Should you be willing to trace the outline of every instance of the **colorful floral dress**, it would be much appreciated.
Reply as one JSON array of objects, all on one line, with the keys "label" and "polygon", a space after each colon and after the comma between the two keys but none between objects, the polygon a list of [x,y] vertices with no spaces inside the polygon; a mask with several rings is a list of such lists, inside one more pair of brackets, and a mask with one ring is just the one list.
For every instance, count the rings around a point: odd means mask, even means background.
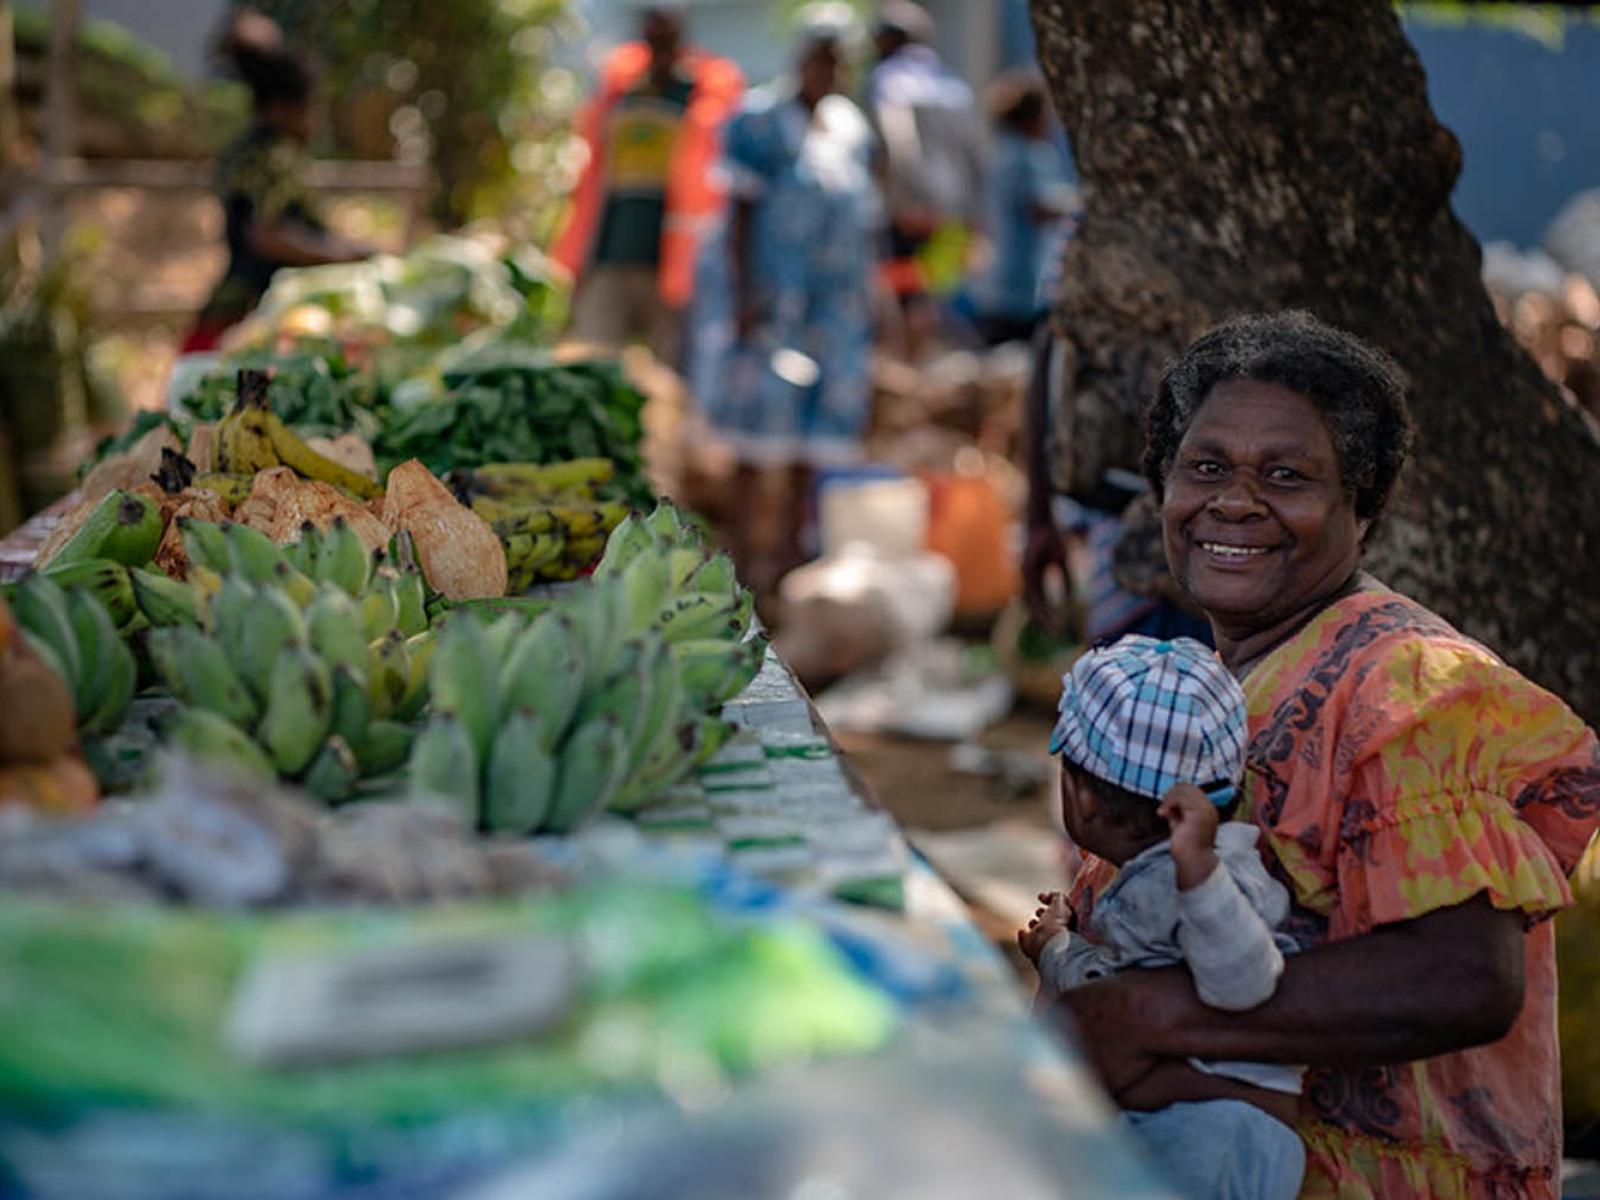
[{"label": "colorful floral dress", "polygon": [[[1600,820],[1600,743],[1566,706],[1412,600],[1380,587],[1338,600],[1243,680],[1250,706],[1244,816],[1256,823],[1297,903],[1291,927],[1302,946],[1350,938],[1485,894],[1496,907],[1527,914],[1524,1009],[1507,1037],[1488,1045],[1405,1064],[1359,1069],[1312,1068],[1307,1075],[1299,1130],[1308,1147],[1308,1170],[1301,1196],[1318,1200],[1501,1200],[1558,1196],[1561,1137],[1554,943],[1549,915],[1571,901],[1567,880]],[[1090,858],[1073,886],[1080,914],[1115,875],[1110,864]]]},{"label": "colorful floral dress", "polygon": [[872,169],[875,139],[864,116],[848,98],[830,94],[808,113],[790,84],[779,83],[752,91],[725,131],[723,165],[731,198],[753,205],[747,270],[758,326],[748,338],[737,335],[732,261],[726,228],[708,243],[701,258],[691,329],[690,377],[695,395],[712,425],[747,463],[833,465],[858,459],[869,414],[871,329],[870,290],[880,206]]}]

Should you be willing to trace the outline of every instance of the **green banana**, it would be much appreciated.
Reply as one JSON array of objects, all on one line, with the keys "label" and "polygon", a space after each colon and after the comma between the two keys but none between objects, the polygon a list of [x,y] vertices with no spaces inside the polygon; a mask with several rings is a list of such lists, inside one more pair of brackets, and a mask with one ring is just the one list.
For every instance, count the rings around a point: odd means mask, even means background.
[{"label": "green banana", "polygon": [[190,588],[197,619],[202,627],[210,629],[210,601],[222,587],[225,576],[199,564],[189,563],[184,577]]},{"label": "green banana", "polygon": [[471,738],[475,753],[480,761],[487,759],[500,715],[499,694],[493,682],[498,678],[500,665],[493,656],[483,626],[474,617],[456,616],[445,625],[429,668],[430,701],[435,712],[452,712],[462,723]]},{"label": "green banana", "polygon": [[402,696],[391,715],[398,720],[407,721],[414,719],[426,704],[429,696],[427,681],[432,655],[437,642],[437,635],[431,628],[406,639],[404,645],[407,673],[406,683]]},{"label": "green banana", "polygon": [[608,538],[601,558],[594,571],[594,578],[603,579],[619,573],[639,555],[656,549],[656,537],[639,514],[630,514],[613,529]]},{"label": "green banana", "polygon": [[229,556],[229,569],[234,573],[242,575],[254,584],[270,584],[274,582],[277,565],[285,561],[276,543],[261,531],[237,522],[231,522],[223,528]]},{"label": "green banana", "polygon": [[10,603],[17,622],[50,650],[61,675],[76,696],[80,677],[85,669],[74,634],[65,592],[43,572],[33,571],[19,582]]},{"label": "green banana", "polygon": [[[273,587],[255,588],[255,600],[245,620],[236,651],[229,652],[238,673],[264,704],[268,703],[274,684],[277,663],[291,646],[305,647],[309,638],[301,611],[288,596]],[[227,640],[224,636],[223,643],[227,649]]]},{"label": "green banana", "polygon": [[655,625],[666,639],[673,642],[719,636],[731,639],[740,629],[736,616],[738,607],[738,598],[725,594],[690,592],[681,594],[671,600],[658,616]]},{"label": "green banana", "polygon": [[505,663],[512,647],[526,627],[526,622],[520,614],[513,612],[506,612],[484,626],[483,631],[485,647],[491,661],[497,665]]},{"label": "green banana", "polygon": [[363,775],[380,775],[396,769],[405,763],[411,751],[416,734],[411,727],[394,721],[374,720],[367,727],[364,743],[357,751],[357,759]]},{"label": "green banana", "polygon": [[251,621],[260,591],[242,576],[231,575],[224,578],[207,606],[204,628],[218,639],[236,666],[240,665],[245,632]]},{"label": "green banana", "polygon": [[272,665],[268,698],[256,735],[280,775],[292,777],[303,771],[317,753],[331,725],[333,705],[333,686],[328,666],[302,644],[286,644],[276,657]]},{"label": "green banana", "polygon": [[284,558],[298,571],[309,578],[316,580],[320,578],[318,563],[320,555],[322,538],[320,532],[314,524],[308,520],[301,524],[297,541],[283,546]]},{"label": "green banana", "polygon": [[93,594],[106,610],[115,628],[121,630],[136,618],[140,612],[130,578],[130,568],[110,559],[99,558],[82,560],[62,566],[51,565],[44,568],[44,573],[65,590],[81,589]]},{"label": "green banana", "polygon": [[368,644],[371,639],[366,633],[360,610],[348,594],[333,584],[321,584],[304,614],[310,645],[331,667],[343,666],[365,678],[370,665]]},{"label": "green banana", "polygon": [[426,595],[426,586],[421,572],[416,570],[400,571],[391,586],[397,600],[398,610],[397,626],[404,635],[409,638],[428,629],[428,619],[425,611]]},{"label": "green banana", "polygon": [[626,597],[626,630],[630,633],[637,633],[651,627],[666,603],[673,584],[669,555],[652,552],[638,555],[620,573],[620,585]]},{"label": "green banana", "polygon": [[681,586],[685,591],[715,594],[733,594],[739,587],[733,560],[726,552],[719,552],[705,557],[697,569],[682,579]]},{"label": "green banana", "polygon": [[360,758],[369,728],[372,723],[372,707],[366,684],[365,671],[341,664],[332,666],[331,673],[333,692],[333,713],[330,724],[331,734],[341,739]]},{"label": "green banana", "polygon": [[[597,687],[588,692],[580,705],[575,720],[580,727],[606,715],[615,717],[626,740],[630,746],[650,707],[656,683],[651,660],[653,653],[642,638],[632,638],[624,644],[612,670]],[[660,641],[656,638],[655,647],[660,649]]]},{"label": "green banana", "polygon": [[150,626],[157,627],[180,624],[199,627],[192,587],[159,572],[131,566],[127,571],[134,597],[140,611]]},{"label": "green banana", "polygon": [[459,817],[466,828],[476,828],[479,818],[479,764],[470,733],[452,713],[437,712],[413,742],[407,766],[411,799],[415,803],[446,808]]},{"label": "green banana", "polygon": [[142,565],[149,562],[159,544],[163,530],[159,506],[147,497],[118,489],[110,492],[98,502],[85,520],[46,565],[63,566],[93,558],[105,558],[127,565]]},{"label": "green banana", "polygon": [[398,601],[394,592],[384,587],[373,587],[359,597],[359,608],[364,631],[369,640],[378,638],[397,628],[399,617]]},{"label": "green banana", "polygon": [[678,506],[668,501],[661,501],[652,512],[645,517],[644,524],[655,539],[669,547],[693,547],[699,543],[698,534],[683,520]]},{"label": "green banana", "polygon": [[530,709],[520,707],[508,716],[496,734],[485,775],[483,823],[489,831],[526,834],[538,831],[553,801],[557,763],[545,745],[540,717]]},{"label": "green banana", "polygon": [[553,798],[544,823],[545,828],[555,832],[568,832],[605,808],[623,780],[626,767],[626,741],[620,725],[614,716],[606,715],[582,725],[567,738],[560,751]]},{"label": "green banana", "polygon": [[559,613],[546,613],[536,618],[519,638],[507,658],[500,677],[501,711],[508,712],[518,708],[530,708],[538,713],[550,740],[560,739],[582,697],[585,685],[585,664],[572,622]]},{"label": "green banana", "polygon": [[258,744],[245,732],[216,713],[201,708],[184,708],[164,732],[167,740],[200,758],[231,768],[249,778],[270,781],[276,776],[272,764]]},{"label": "green banana", "polygon": [[608,805],[614,812],[631,813],[646,807],[662,792],[689,774],[699,759],[704,728],[694,718],[670,728],[612,798]]},{"label": "green banana", "polygon": [[671,652],[685,691],[697,707],[704,710],[715,709],[742,691],[760,670],[766,646],[765,639],[755,638],[745,642],[736,642],[715,638],[685,640],[671,644]]},{"label": "green banana", "polygon": [[185,555],[191,568],[199,566],[220,574],[227,574],[231,568],[231,557],[228,541],[222,526],[212,522],[199,520],[188,516],[180,516],[176,518]]},{"label": "green banana", "polygon": [[372,555],[346,519],[341,515],[334,517],[323,537],[317,560],[318,580],[336,584],[353,597],[359,597],[367,588],[373,565]]},{"label": "green banana", "polygon": [[149,652],[158,673],[173,693],[190,706],[212,711],[244,729],[253,728],[261,712],[259,704],[233,668],[220,642],[192,626],[175,626],[152,630],[147,641]]},{"label": "green banana", "polygon": [[367,686],[374,716],[381,718],[395,717],[409,694],[410,684],[410,671],[406,641],[397,630],[391,629],[387,634],[369,643],[368,650]]},{"label": "green banana", "polygon": [[699,569],[710,558],[710,552],[702,547],[694,548],[674,548],[666,551],[664,555],[671,584],[675,590],[711,590],[685,587],[685,581]]},{"label": "green banana", "polygon": [[336,734],[326,739],[300,780],[300,785],[312,794],[329,803],[336,803],[347,798],[361,777],[361,771],[356,755],[342,737]]},{"label": "green banana", "polygon": [[119,637],[106,651],[110,660],[98,697],[92,710],[82,722],[83,731],[97,735],[109,734],[121,727],[138,685],[138,667],[134,652]]},{"label": "green banana", "polygon": [[80,591],[66,592],[65,603],[71,632],[79,654],[80,668],[73,687],[74,706],[80,723],[93,709],[96,698],[107,680],[111,662],[107,647],[119,640],[107,613],[90,595]]},{"label": "green banana", "polygon": [[275,566],[272,580],[270,585],[285,593],[296,605],[303,609],[309,606],[317,594],[317,584],[294,567],[285,558]]},{"label": "green banana", "polygon": [[654,651],[647,651],[646,666],[652,677],[647,708],[635,727],[630,731],[628,743],[629,765],[629,779],[634,775],[662,739],[670,736],[670,731],[684,711],[686,696],[676,668],[662,643],[656,638]]}]

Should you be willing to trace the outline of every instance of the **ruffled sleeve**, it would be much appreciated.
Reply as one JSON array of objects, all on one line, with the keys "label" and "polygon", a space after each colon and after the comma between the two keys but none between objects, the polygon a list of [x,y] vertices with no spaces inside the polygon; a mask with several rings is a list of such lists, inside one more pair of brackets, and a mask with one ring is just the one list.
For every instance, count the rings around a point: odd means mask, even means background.
[{"label": "ruffled sleeve", "polygon": [[1541,918],[1572,902],[1566,877],[1600,819],[1600,756],[1593,733],[1561,702],[1466,640],[1419,637],[1398,639],[1359,684],[1339,744],[1348,764],[1348,792],[1338,811],[1335,857],[1338,901],[1330,934],[1347,937],[1463,902],[1483,892],[1496,907]]}]

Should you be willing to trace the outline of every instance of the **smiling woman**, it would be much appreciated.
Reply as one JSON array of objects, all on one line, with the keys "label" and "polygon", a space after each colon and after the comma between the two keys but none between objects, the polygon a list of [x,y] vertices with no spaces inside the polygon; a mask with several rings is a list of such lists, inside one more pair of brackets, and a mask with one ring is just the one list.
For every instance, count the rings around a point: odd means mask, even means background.
[{"label": "smiling woman", "polygon": [[[1566,879],[1600,820],[1600,743],[1567,707],[1425,609],[1360,572],[1362,545],[1388,503],[1411,437],[1401,372],[1385,355],[1302,313],[1236,319],[1201,337],[1169,369],[1147,414],[1146,471],[1160,501],[1165,547],[1175,578],[1211,619],[1222,660],[1241,680],[1250,706],[1243,815],[1258,826],[1273,869],[1291,888],[1298,954],[1289,957],[1278,993],[1248,1014],[1223,1014],[1199,1004],[1183,970],[1130,971],[1064,994],[1080,1037],[1112,1091],[1130,1107],[1156,1108],[1185,1099],[1163,1091],[1169,1062],[1190,1057],[1310,1064],[1297,1127],[1308,1148],[1304,1198],[1555,1197],[1561,1149],[1551,914],[1571,901]],[[1091,857],[1073,886],[1079,928],[1115,869]]]}]

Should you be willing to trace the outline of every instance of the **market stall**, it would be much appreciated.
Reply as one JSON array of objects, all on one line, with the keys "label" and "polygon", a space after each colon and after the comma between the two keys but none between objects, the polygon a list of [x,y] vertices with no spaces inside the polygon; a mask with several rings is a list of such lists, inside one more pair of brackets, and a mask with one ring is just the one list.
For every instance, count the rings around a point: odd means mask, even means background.
[{"label": "market stall", "polygon": [[[542,345],[547,289],[523,263],[450,245],[359,271],[289,273],[229,355],[179,372],[170,412],[107,451],[77,493],[0,545],[9,591],[0,692],[14,717],[0,722],[0,977],[0,1194],[55,1196],[968,1196],[1153,1196],[1152,1184],[1083,1063],[1032,1021],[1008,968],[862,785],[754,618],[750,596],[692,518],[651,495],[639,457],[638,400],[613,363],[561,360]],[[15,720],[21,676],[31,690],[29,720]]]}]

